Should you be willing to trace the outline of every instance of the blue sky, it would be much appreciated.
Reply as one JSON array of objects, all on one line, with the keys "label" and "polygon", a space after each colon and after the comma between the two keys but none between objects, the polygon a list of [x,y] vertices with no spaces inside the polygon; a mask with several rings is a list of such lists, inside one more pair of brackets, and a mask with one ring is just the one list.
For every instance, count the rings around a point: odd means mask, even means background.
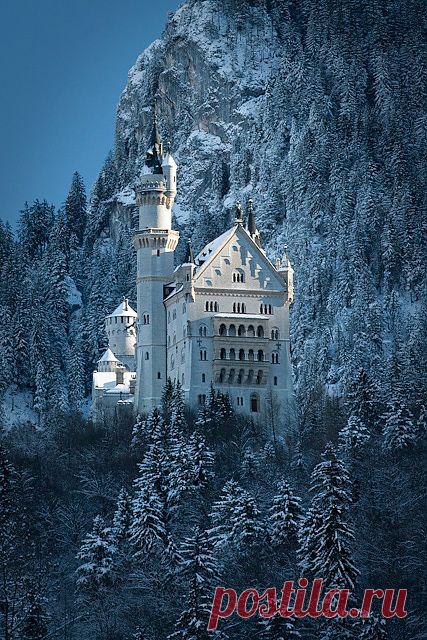
[{"label": "blue sky", "polygon": [[161,34],[169,12],[174,10],[182,3],[177,0],[40,0],[0,0],[1,19],[0,24],[0,218],[14,224],[25,201],[44,198],[58,206],[64,201],[74,170],[82,173],[88,193],[106,156],[113,143],[115,111],[120,94],[126,84],[128,71],[140,52]]}]

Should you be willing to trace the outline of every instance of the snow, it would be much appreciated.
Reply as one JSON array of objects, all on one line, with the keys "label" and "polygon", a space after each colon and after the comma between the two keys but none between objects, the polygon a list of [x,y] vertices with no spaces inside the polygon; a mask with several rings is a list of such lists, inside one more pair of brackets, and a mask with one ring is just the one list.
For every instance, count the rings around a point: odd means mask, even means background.
[{"label": "snow", "polygon": [[130,382],[134,377],[136,373],[125,371],[124,374],[124,384],[117,385],[115,372],[101,372],[95,371],[93,374],[93,385],[96,390],[103,389],[107,393],[129,393]]},{"label": "snow", "polygon": [[32,409],[33,401],[32,393],[28,390],[18,392],[15,385],[6,390],[2,411],[2,419],[1,424],[6,430],[16,425],[24,424],[28,422],[35,425],[38,424],[38,414]]},{"label": "snow", "polygon": [[119,362],[110,348],[108,348],[104,353],[98,362]]},{"label": "snow", "polygon": [[228,230],[206,245],[197,256],[195,259],[196,267],[196,272],[206,261],[206,260],[219,250],[222,245],[230,238],[237,228],[235,224],[233,227]]},{"label": "snow", "polygon": [[124,205],[135,205],[136,203],[135,193],[134,190],[129,187],[125,187],[122,191],[118,192],[115,197],[116,197],[117,202],[118,202]]},{"label": "snow", "polygon": [[122,302],[111,314],[110,314],[106,317],[126,316],[137,317],[137,312],[133,309],[131,307],[127,302],[123,301]]},{"label": "snow", "polygon": [[67,289],[67,300],[68,304],[72,307],[82,307],[82,296],[79,290],[78,290],[74,281],[69,275],[66,275],[64,279],[65,285]]}]

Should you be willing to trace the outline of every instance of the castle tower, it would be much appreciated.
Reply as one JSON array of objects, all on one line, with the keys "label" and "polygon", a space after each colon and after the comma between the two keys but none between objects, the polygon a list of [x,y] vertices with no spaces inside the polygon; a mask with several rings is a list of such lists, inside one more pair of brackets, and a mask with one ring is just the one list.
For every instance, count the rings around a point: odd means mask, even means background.
[{"label": "castle tower", "polygon": [[137,301],[138,321],[137,344],[137,380],[135,394],[135,408],[138,413],[147,412],[160,404],[163,388],[166,382],[166,360],[167,356],[166,337],[166,316],[163,303],[165,286],[173,280],[174,264],[174,253],[179,237],[179,232],[171,230],[172,218],[172,207],[176,193],[176,165],[169,148],[165,156],[159,134],[155,117],[154,116],[153,129],[144,167],[137,192],[137,203],[139,207],[139,229],[134,236],[133,243],[137,253]]},{"label": "castle tower", "polygon": [[135,371],[135,365],[136,321],[137,314],[129,304],[125,297],[121,304],[109,315],[105,318],[105,329],[109,343],[109,347],[121,363],[130,371]]}]

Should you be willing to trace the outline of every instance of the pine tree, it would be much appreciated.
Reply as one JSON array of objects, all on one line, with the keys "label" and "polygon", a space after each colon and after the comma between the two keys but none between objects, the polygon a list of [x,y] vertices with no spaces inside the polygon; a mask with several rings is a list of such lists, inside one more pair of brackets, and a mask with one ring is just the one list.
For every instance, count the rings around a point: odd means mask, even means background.
[{"label": "pine tree", "polygon": [[40,590],[32,580],[27,587],[25,613],[22,627],[21,636],[22,640],[42,640],[47,637],[48,629],[49,616],[46,609],[46,599],[41,595]]},{"label": "pine tree", "polygon": [[415,443],[417,435],[415,422],[412,414],[407,407],[405,401],[401,398],[399,393],[399,397],[393,399],[388,402],[385,414],[383,415],[384,425],[383,432],[384,436],[383,441],[383,448],[389,452],[393,452],[401,450],[411,446]]},{"label": "pine tree", "polygon": [[281,481],[278,485],[278,492],[273,499],[273,504],[270,510],[269,526],[268,529],[271,542],[273,546],[291,545],[295,542],[301,521],[302,516],[301,499],[293,494],[292,490],[287,482]]},{"label": "pine tree", "polygon": [[315,468],[312,473],[310,490],[313,495],[311,508],[304,519],[300,531],[300,546],[299,550],[300,566],[305,572],[314,577],[322,575],[324,582],[325,588],[348,588],[352,590],[358,573],[352,558],[352,549],[354,538],[353,532],[350,526],[349,509],[351,502],[351,483],[349,475],[343,463],[338,457],[333,446],[327,445],[322,461]]},{"label": "pine tree", "polygon": [[103,590],[112,586],[115,580],[114,569],[114,558],[115,548],[111,539],[111,529],[106,527],[104,521],[100,516],[96,516],[94,520],[92,530],[84,539],[77,556],[78,560],[82,562],[76,570],[76,583],[78,591],[89,596],[97,595]]},{"label": "pine tree", "polygon": [[74,233],[80,244],[82,243],[87,221],[87,202],[85,189],[83,180],[79,173],[75,172],[73,176],[70,189],[66,199],[64,208],[66,221],[67,226],[70,234]]},{"label": "pine tree", "polygon": [[176,631],[167,637],[170,639],[193,640],[207,640],[213,637],[218,637],[218,633],[207,630],[211,609],[211,604],[213,590],[218,582],[219,576],[218,565],[211,545],[205,532],[196,527],[192,538],[186,538],[182,550],[182,556],[183,560],[180,569],[180,575],[188,587],[187,606],[176,623]]},{"label": "pine tree", "polygon": [[139,487],[132,501],[133,520],[130,532],[130,539],[135,548],[135,554],[140,555],[148,553],[158,544],[164,544],[166,539],[166,531],[164,506],[153,485],[146,485]]},{"label": "pine tree", "polygon": [[369,442],[371,437],[369,431],[362,422],[361,418],[357,415],[351,415],[348,420],[346,425],[340,432],[339,437],[341,445],[344,450],[352,453],[356,453],[363,449]]},{"label": "pine tree", "polygon": [[[283,619],[278,613],[275,616],[269,619],[262,620],[260,623],[261,629],[259,636],[262,640],[288,640],[300,637],[300,633],[296,629],[294,620],[290,618]],[[277,603],[277,608],[279,608],[280,602]]]},{"label": "pine tree", "polygon": [[220,499],[213,504],[210,516],[213,526],[209,531],[209,538],[214,546],[221,546],[231,544],[241,548],[261,540],[264,531],[259,518],[260,514],[257,504],[253,497],[239,486],[233,479],[225,484]]}]

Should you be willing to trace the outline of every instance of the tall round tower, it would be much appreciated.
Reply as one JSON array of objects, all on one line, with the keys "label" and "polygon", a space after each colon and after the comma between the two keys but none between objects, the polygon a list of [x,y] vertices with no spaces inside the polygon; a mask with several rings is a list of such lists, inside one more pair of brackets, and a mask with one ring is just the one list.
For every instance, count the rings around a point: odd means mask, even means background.
[{"label": "tall round tower", "polygon": [[172,219],[171,211],[176,192],[176,164],[169,150],[164,156],[156,121],[154,117],[153,129],[144,167],[137,192],[137,203],[139,207],[139,230],[135,233],[133,241],[137,254],[137,299],[138,321],[137,344],[137,374],[135,396],[135,409],[139,412],[147,412],[160,404],[167,371],[166,366],[167,351],[166,332],[166,316],[163,302],[164,296],[164,287],[173,280],[174,262],[174,253],[179,237],[179,233],[171,229]]},{"label": "tall round tower", "polygon": [[109,347],[121,363],[130,371],[135,371],[136,323],[137,314],[129,304],[125,297],[121,304],[109,315],[105,319],[105,329],[109,343]]}]

